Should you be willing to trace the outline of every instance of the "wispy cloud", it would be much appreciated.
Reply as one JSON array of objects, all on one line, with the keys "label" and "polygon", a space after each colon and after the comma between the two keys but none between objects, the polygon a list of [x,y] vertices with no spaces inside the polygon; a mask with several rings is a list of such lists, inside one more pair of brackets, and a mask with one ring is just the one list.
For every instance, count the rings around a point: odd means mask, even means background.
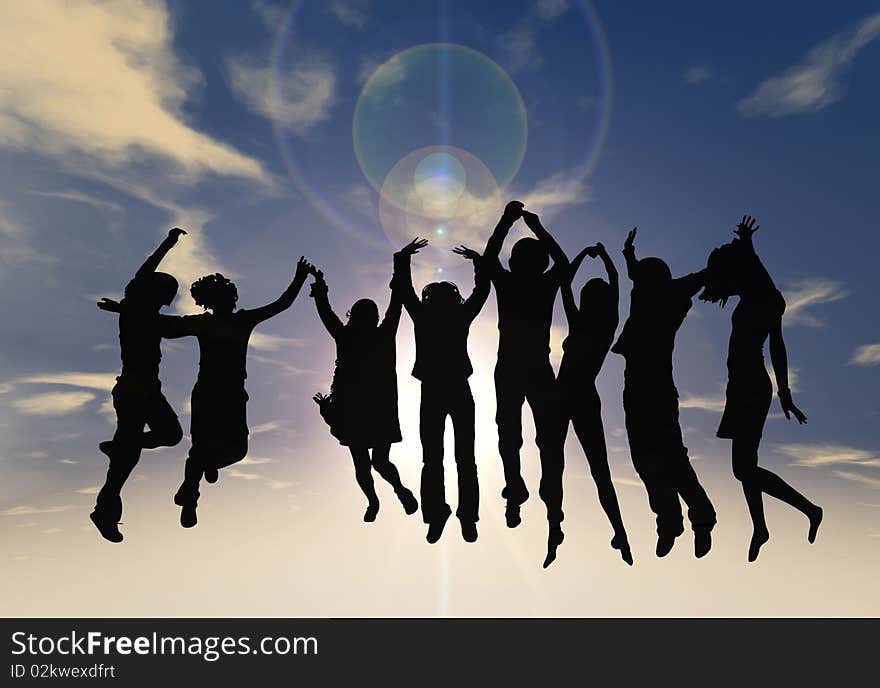
[{"label": "wispy cloud", "polygon": [[21,516],[42,514],[57,513],[69,510],[72,506],[66,505],[61,506],[38,507],[32,506],[19,506],[8,508],[4,510],[0,510],[0,516],[12,517],[13,516]]},{"label": "wispy cloud", "polygon": [[536,10],[539,16],[546,21],[551,21],[556,19],[568,10],[570,4],[568,0],[536,0]]},{"label": "wispy cloud", "polygon": [[703,84],[713,76],[713,73],[711,69],[702,65],[691,65],[684,71],[684,80],[686,84],[695,86]]},{"label": "wispy cloud", "polygon": [[75,492],[79,494],[90,495],[95,495],[99,493],[101,489],[101,485],[94,485],[81,488],[75,490]]},{"label": "wispy cloud", "polygon": [[252,0],[251,4],[251,8],[260,18],[266,29],[273,32],[277,30],[280,24],[284,21],[287,11],[285,7],[266,0]]},{"label": "wispy cloud", "polygon": [[293,338],[263,333],[255,331],[251,335],[249,342],[249,346],[256,350],[263,351],[276,351],[284,347],[293,346],[302,346],[305,341],[301,338]]},{"label": "wispy cloud", "polygon": [[726,401],[722,393],[717,395],[685,395],[679,401],[679,406],[682,408],[696,409],[719,413],[724,410]]},{"label": "wispy cloud", "polygon": [[837,470],[832,473],[837,477],[858,483],[871,488],[880,490],[880,479],[870,477],[857,473]]},{"label": "wispy cloud", "polygon": [[64,0],[37,0],[5,4],[0,30],[0,130],[0,145],[61,156],[81,152],[113,167],[142,160],[146,154],[170,162],[195,177],[207,171],[262,180],[265,174],[260,162],[203,133],[185,121],[181,110],[188,93],[201,80],[198,72],[180,63],[173,51],[173,36],[168,9],[162,0],[124,0],[102,3],[68,2]]},{"label": "wispy cloud", "polygon": [[335,0],[329,4],[329,11],[343,24],[350,27],[361,29],[367,24],[369,18],[366,10],[367,0]]},{"label": "wispy cloud", "polygon": [[328,58],[315,54],[310,56],[299,58],[294,64],[283,67],[273,79],[273,69],[265,64],[256,63],[250,57],[234,57],[227,60],[227,71],[231,89],[248,108],[300,136],[305,135],[321,122],[329,118],[331,108],[336,98],[337,77],[335,68]]},{"label": "wispy cloud", "polygon": [[795,443],[793,444],[779,444],[774,446],[774,451],[794,459],[792,465],[796,466],[820,468],[845,464],[872,467],[880,467],[880,458],[876,452],[869,451],[848,446],[823,443],[807,444]]},{"label": "wispy cloud", "polygon": [[263,481],[271,489],[285,489],[294,486],[294,482],[278,480],[270,478],[258,473],[242,471],[236,468],[229,468],[224,471],[223,474],[230,477],[250,481]]},{"label": "wispy cloud", "polygon": [[544,59],[539,47],[538,33],[543,24],[547,24],[556,20],[568,9],[570,3],[566,0],[537,0],[532,8],[513,26],[499,37],[499,48],[504,57],[504,66],[512,73],[523,71],[533,71],[539,68],[543,63]]},{"label": "wispy cloud", "polygon": [[867,366],[880,364],[880,343],[863,345],[856,348],[850,360],[852,364]]},{"label": "wispy cloud", "polygon": [[737,106],[739,113],[745,116],[777,117],[818,111],[842,99],[845,94],[845,88],[842,79],[860,52],[880,35],[880,12],[865,18],[854,27],[840,31],[811,49],[803,60],[779,74],[770,77],[760,83],[752,94],[740,101]]},{"label": "wispy cloud", "polygon": [[116,382],[117,373],[94,373],[72,372],[62,372],[58,373],[46,373],[30,375],[16,379],[16,383],[60,385],[104,391],[110,391]]},{"label": "wispy cloud", "polygon": [[801,325],[813,327],[820,327],[824,325],[823,321],[809,312],[812,307],[819,304],[834,302],[845,298],[848,294],[841,284],[829,279],[821,278],[807,278],[797,282],[784,292],[786,303],[785,317],[784,321],[786,325]]},{"label": "wispy cloud", "polygon": [[119,213],[124,211],[121,205],[78,191],[45,191],[31,190],[27,193],[50,198],[55,198],[88,205],[98,209]]},{"label": "wispy cloud", "polygon": [[590,198],[585,182],[579,177],[563,173],[557,173],[539,181],[534,188],[521,195],[521,199],[527,208],[540,213],[542,217],[550,217],[564,207],[586,203]]},{"label": "wispy cloud", "polygon": [[24,414],[45,416],[64,415],[80,411],[86,405],[95,399],[95,395],[88,392],[47,392],[17,399],[12,402],[12,407]]}]

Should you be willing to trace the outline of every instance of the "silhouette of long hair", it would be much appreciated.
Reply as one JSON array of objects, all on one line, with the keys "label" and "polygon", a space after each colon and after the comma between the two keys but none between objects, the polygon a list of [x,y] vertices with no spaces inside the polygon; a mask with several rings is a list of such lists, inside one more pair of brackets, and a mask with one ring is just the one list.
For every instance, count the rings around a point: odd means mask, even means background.
[{"label": "silhouette of long hair", "polygon": [[443,306],[450,305],[460,305],[465,302],[457,286],[453,283],[448,281],[440,281],[427,284],[422,290],[421,295],[422,301],[427,304]]},{"label": "silhouette of long hair", "polygon": [[739,294],[742,288],[742,269],[748,267],[747,263],[753,262],[752,253],[739,238],[734,240],[715,249],[711,252],[707,263],[708,274],[705,286],[699,297],[700,300],[719,304],[723,308],[730,297]]},{"label": "silhouette of long hair", "polygon": [[358,330],[374,328],[378,326],[380,319],[378,305],[372,299],[364,298],[355,302],[346,314],[348,321],[345,326]]}]

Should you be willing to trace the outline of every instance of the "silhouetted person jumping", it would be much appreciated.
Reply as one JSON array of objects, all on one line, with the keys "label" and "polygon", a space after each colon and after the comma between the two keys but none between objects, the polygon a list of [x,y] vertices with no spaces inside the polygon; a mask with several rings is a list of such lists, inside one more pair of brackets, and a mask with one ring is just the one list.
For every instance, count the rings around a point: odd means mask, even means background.
[{"label": "silhouetted person jumping", "polygon": [[398,470],[390,460],[391,445],[402,440],[398,416],[398,398],[396,368],[396,337],[402,306],[399,296],[393,292],[383,319],[380,324],[378,305],[370,299],[360,299],[350,308],[347,321],[344,325],[329,303],[327,284],[321,271],[312,269],[314,279],[311,290],[320,319],[335,342],[337,355],[330,395],[317,394],[314,398],[333,435],[344,446],[348,447],[354,463],[356,480],[369,502],[363,518],[367,522],[375,521],[380,506],[372,476],[373,469],[392,486],[406,513],[413,514],[418,510],[418,503],[412,492],[402,484]]},{"label": "silhouetted person jumping", "polygon": [[172,275],[156,271],[161,261],[185,231],[179,228],[172,228],[168,236],[136,272],[134,277],[127,285],[121,303],[104,298],[97,306],[103,310],[119,313],[119,335],[122,364],[122,370],[112,391],[113,405],[117,415],[117,428],[112,440],[101,442],[99,447],[108,457],[110,462],[104,486],[99,491],[91,519],[103,537],[112,542],[122,542],[123,536],[117,528],[122,512],[121,489],[139,460],[142,449],[176,445],[182,440],[183,432],[177,416],[162,393],[159,372],[161,356],[160,308],[171,304],[177,292],[178,282]]},{"label": "silhouetted person jumping", "polygon": [[625,383],[623,395],[626,426],[633,464],[647,490],[650,506],[656,515],[658,539],[656,549],[657,556],[666,556],[673,546],[675,539],[684,532],[679,495],[688,506],[688,517],[694,532],[695,555],[699,558],[707,554],[711,546],[711,531],[717,521],[715,511],[690,462],[679,424],[678,394],[673,379],[673,352],[676,334],[692,304],[691,299],[704,284],[705,274],[701,272],[674,279],[667,264],[659,258],[636,259],[634,245],[636,228],[629,232],[623,250],[629,276],[633,283],[629,316],[619,338],[611,350],[625,357]]},{"label": "silhouetted person jumping", "polygon": [[793,402],[788,382],[787,354],[782,332],[782,320],[785,309],[785,301],[754,249],[752,236],[759,228],[751,216],[744,216],[735,231],[739,238],[712,251],[709,258],[706,285],[699,299],[724,305],[731,296],[740,296],[733,313],[727,365],[729,375],[726,393],[726,402],[717,437],[732,440],[732,460],[734,476],[741,482],[753,524],[753,532],[747,558],[751,562],[757,559],[761,546],[770,539],[764,513],[762,493],[773,496],[801,511],[809,520],[808,542],[813,543],[823,516],[822,508],[814,504],[774,473],[758,465],[758,451],[763,429],[772,401],[772,383],[764,363],[763,346],[769,337],[769,350],[782,408],[787,419],[793,415],[800,424],[806,423],[806,416]]},{"label": "silhouetted person jumping", "polygon": [[[506,520],[509,527],[517,527],[521,521],[520,507],[530,496],[521,474],[520,451],[522,444],[522,406],[528,401],[534,420],[542,472],[539,494],[546,505],[549,528],[547,565],[555,558],[556,549],[563,539],[561,524],[563,519],[562,500],[563,445],[560,440],[555,375],[549,359],[551,322],[556,295],[569,263],[565,254],[541,223],[537,215],[523,210],[523,203],[510,201],[485,247],[483,260],[496,293],[498,309],[499,346],[495,370],[496,408],[499,452],[503,463],[505,480],[502,496],[506,501]],[[536,238],[521,238],[512,248],[508,271],[499,262],[500,250],[511,227],[521,216]],[[555,266],[548,270],[551,256]]]},{"label": "silhouetted person jumping", "polygon": [[474,542],[478,536],[476,523],[479,519],[479,490],[474,450],[475,416],[474,402],[468,379],[473,371],[467,348],[469,328],[488,298],[490,284],[482,268],[479,254],[463,248],[455,249],[456,253],[474,262],[475,288],[466,300],[462,298],[456,285],[450,282],[433,282],[423,288],[420,300],[412,286],[411,257],[427,244],[427,240],[416,239],[394,255],[394,274],[392,285],[413,321],[415,338],[416,358],[412,375],[421,381],[420,436],[423,452],[420,498],[424,523],[428,524],[427,541],[436,544],[452,511],[445,498],[444,471],[443,467],[445,422],[448,415],[451,419],[455,436],[455,457],[458,479],[458,507],[456,512],[465,541]]},{"label": "silhouetted person jumping", "polygon": [[[612,344],[618,323],[619,283],[617,269],[602,244],[598,243],[585,249],[572,261],[568,276],[563,280],[561,290],[568,326],[568,335],[563,343],[563,354],[557,382],[561,419],[563,423],[561,440],[564,444],[570,420],[585,453],[601,504],[613,528],[612,548],[619,550],[625,562],[632,565],[633,561],[609,467],[601,410],[601,402],[596,386],[596,379]],[[575,302],[571,283],[585,255],[603,260],[609,281],[596,278],[589,280],[580,291],[580,309]]]}]

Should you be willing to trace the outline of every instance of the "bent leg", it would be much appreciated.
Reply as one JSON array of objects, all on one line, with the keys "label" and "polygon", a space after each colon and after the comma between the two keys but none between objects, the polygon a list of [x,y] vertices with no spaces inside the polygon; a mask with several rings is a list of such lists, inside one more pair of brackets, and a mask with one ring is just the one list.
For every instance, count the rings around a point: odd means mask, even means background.
[{"label": "bent leg", "polygon": [[396,493],[405,488],[402,484],[399,473],[396,467],[390,460],[390,444],[373,447],[371,461],[373,469],[387,482],[392,486]]},{"label": "bent leg", "polygon": [[152,399],[146,413],[146,420],[149,430],[143,433],[141,445],[143,449],[152,449],[160,447],[169,447],[177,445],[183,439],[183,432],[177,415],[162,393],[157,391]]}]

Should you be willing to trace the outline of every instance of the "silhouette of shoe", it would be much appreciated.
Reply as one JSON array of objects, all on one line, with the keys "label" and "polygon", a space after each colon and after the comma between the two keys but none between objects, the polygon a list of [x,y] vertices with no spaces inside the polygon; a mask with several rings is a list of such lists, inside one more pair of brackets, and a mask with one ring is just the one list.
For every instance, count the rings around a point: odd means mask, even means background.
[{"label": "silhouette of shoe", "polygon": [[379,509],[380,506],[378,502],[372,502],[368,504],[368,506],[363,517],[364,522],[373,522],[376,520]]},{"label": "silhouette of shoe", "polygon": [[185,528],[193,528],[197,523],[197,512],[195,504],[188,504],[181,507],[180,522],[181,526]]},{"label": "silhouette of shoe", "polygon": [[823,519],[823,509],[817,506],[810,518],[810,526],[808,536],[808,541],[811,545],[815,541],[818,529]]},{"label": "silhouette of shoe", "polygon": [[418,501],[410,490],[405,488],[397,495],[407,515],[413,515],[418,509]]},{"label": "silhouette of shoe", "polygon": [[216,467],[209,467],[204,470],[204,477],[207,482],[212,484],[217,482],[219,475],[218,471]]},{"label": "silhouette of shoe", "polygon": [[426,540],[431,544],[438,542],[443,532],[446,523],[449,517],[449,513],[444,516],[430,523],[429,524]]},{"label": "silhouette of shoe", "polygon": [[98,447],[100,451],[110,458],[113,448],[114,444],[112,440],[107,440],[99,443]]},{"label": "silhouette of shoe", "polygon": [[659,534],[656,547],[656,556],[661,557],[665,557],[670,552],[674,545],[676,536],[665,534]]},{"label": "silhouette of shoe", "polygon": [[478,534],[476,524],[475,522],[467,521],[461,521],[461,530],[463,539],[469,543],[475,542],[478,538]]},{"label": "silhouette of shoe", "polygon": [[748,555],[748,561],[753,562],[757,560],[761,548],[769,539],[769,533],[765,530],[761,532],[754,532],[750,543]]},{"label": "silhouette of shoe", "polygon": [[123,541],[123,535],[118,529],[118,524],[116,518],[108,518],[109,515],[102,512],[97,509],[90,514],[90,518],[102,536],[107,540],[114,543],[118,543]]},{"label": "silhouette of shoe", "polygon": [[556,558],[558,546],[564,541],[564,534],[559,525],[551,525],[548,536],[548,543],[547,554],[543,564],[544,569],[548,568]]},{"label": "silhouette of shoe", "polygon": [[616,550],[619,550],[622,558],[628,565],[633,566],[633,559],[628,541],[625,535],[615,535],[611,542],[611,547]]},{"label": "silhouette of shoe", "polygon": [[708,554],[712,546],[711,533],[708,529],[699,529],[694,532],[694,550],[696,558],[701,558]]},{"label": "silhouette of shoe", "polygon": [[508,501],[506,506],[505,515],[507,526],[510,528],[514,528],[521,524],[521,520],[520,510],[521,508],[520,504],[510,501]]}]

